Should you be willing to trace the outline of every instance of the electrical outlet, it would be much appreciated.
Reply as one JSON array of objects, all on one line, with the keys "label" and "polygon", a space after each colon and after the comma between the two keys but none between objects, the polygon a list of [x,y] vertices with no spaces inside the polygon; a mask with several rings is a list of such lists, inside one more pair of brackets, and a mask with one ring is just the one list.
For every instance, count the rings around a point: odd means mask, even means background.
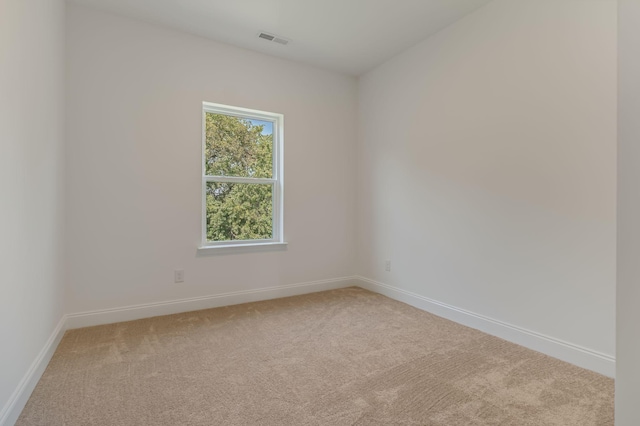
[{"label": "electrical outlet", "polygon": [[386,260],[385,263],[385,270],[386,272],[390,272],[391,270],[391,262],[390,260]]},{"label": "electrical outlet", "polygon": [[184,282],[184,270],[175,270],[174,273],[174,282],[176,283],[180,283]]}]

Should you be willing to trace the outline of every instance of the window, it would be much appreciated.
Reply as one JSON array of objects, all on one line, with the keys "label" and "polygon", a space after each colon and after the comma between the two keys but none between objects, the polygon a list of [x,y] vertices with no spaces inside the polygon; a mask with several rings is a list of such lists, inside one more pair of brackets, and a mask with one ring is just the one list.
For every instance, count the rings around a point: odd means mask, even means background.
[{"label": "window", "polygon": [[203,170],[202,189],[203,199],[202,228],[202,249],[210,248],[283,244],[283,230],[282,203],[283,199],[282,166],[283,115],[203,102]]}]

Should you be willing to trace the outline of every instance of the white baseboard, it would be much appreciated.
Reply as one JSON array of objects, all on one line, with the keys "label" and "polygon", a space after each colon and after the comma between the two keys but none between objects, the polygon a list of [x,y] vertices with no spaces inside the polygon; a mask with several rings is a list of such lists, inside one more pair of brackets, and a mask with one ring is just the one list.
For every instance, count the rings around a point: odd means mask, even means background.
[{"label": "white baseboard", "polygon": [[45,345],[36,358],[12,395],[0,413],[0,426],[13,426],[20,415],[30,396],[45,370],[63,336],[65,331],[66,316],[63,316],[50,336]]},{"label": "white baseboard", "polygon": [[232,305],[292,296],[352,286],[357,285],[358,280],[354,277],[344,277],[340,278],[287,285],[226,293],[214,295],[154,303],[135,305],[116,308],[68,314],[66,328],[70,329],[114,323],[152,317]]},{"label": "white baseboard", "polygon": [[369,290],[386,296],[439,316],[498,337],[581,367],[588,369],[612,378],[615,377],[615,357],[519,327],[424,297],[414,293],[359,276],[357,277],[358,285]]}]

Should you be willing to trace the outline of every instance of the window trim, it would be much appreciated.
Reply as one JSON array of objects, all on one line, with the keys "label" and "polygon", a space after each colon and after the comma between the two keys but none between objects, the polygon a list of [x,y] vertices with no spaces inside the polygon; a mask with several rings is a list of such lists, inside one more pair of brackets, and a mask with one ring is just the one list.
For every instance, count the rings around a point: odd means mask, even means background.
[{"label": "window trim", "polygon": [[[284,130],[284,115],[282,114],[207,102],[202,102],[201,155],[201,199],[202,205],[201,216],[201,240],[198,252],[218,251],[222,249],[251,248],[274,248],[286,246],[284,239],[284,187],[283,158]],[[206,160],[205,156],[206,140],[206,113],[221,114],[246,119],[273,122],[273,145],[272,149],[273,161],[272,178],[255,178],[220,176],[211,176],[206,174]],[[249,240],[207,241],[207,205],[206,190],[208,182],[228,182],[252,184],[272,184],[272,239]]]}]

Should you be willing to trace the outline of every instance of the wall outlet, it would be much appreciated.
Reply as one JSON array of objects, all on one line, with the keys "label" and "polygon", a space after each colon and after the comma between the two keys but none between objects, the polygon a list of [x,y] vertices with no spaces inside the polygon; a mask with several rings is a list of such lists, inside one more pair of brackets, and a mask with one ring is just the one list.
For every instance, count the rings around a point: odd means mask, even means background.
[{"label": "wall outlet", "polygon": [[184,270],[175,270],[174,273],[174,282],[176,283],[180,283],[184,282]]},{"label": "wall outlet", "polygon": [[391,270],[391,262],[390,260],[386,260],[385,263],[385,270],[386,272],[390,272]]}]

